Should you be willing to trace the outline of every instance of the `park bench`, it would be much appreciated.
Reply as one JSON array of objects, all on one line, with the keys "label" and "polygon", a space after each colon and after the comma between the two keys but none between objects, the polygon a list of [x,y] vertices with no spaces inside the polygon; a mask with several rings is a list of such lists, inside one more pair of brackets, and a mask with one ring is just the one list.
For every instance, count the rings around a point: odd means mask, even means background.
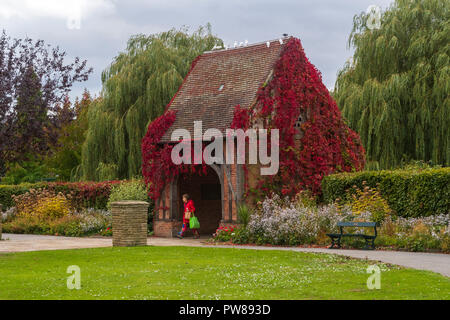
[{"label": "park bench", "polygon": [[[341,239],[344,237],[359,237],[365,239],[365,245],[364,249],[375,249],[374,241],[377,236],[377,222],[338,222],[337,226],[339,227],[340,233],[331,233],[327,234],[331,239],[332,243],[331,244],[330,249],[337,248],[341,248]],[[363,234],[357,233],[344,233],[343,229],[347,227],[361,227],[374,228],[374,235]]]}]

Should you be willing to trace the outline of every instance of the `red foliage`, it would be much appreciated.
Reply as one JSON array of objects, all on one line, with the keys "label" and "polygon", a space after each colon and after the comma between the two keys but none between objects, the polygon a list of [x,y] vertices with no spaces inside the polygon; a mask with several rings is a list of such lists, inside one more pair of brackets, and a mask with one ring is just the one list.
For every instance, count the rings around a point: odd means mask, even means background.
[{"label": "red foliage", "polygon": [[[175,121],[176,115],[174,111],[166,111],[163,115],[154,120],[149,126],[146,134],[142,141],[142,155],[143,159],[142,166],[142,171],[145,182],[149,189],[149,196],[155,200],[160,197],[162,191],[166,183],[170,182],[173,178],[183,173],[187,174],[202,173],[206,173],[207,167],[204,163],[195,165],[193,164],[181,164],[177,165],[172,162],[171,154],[174,145],[168,144],[159,144],[160,139]],[[194,153],[194,147],[190,148]],[[194,159],[193,154],[191,159]]]},{"label": "red foliage", "polygon": [[70,194],[74,205],[78,208],[89,208],[93,207],[101,209],[105,209],[109,198],[112,186],[117,185],[123,181],[115,181],[93,182],[55,182],[43,184],[42,188],[51,190],[57,193]]},{"label": "red foliage", "polygon": [[[304,189],[309,189],[315,194],[319,194],[321,190],[320,184],[323,177],[334,172],[359,170],[363,168],[365,159],[364,154],[364,149],[357,134],[346,125],[335,102],[322,82],[320,72],[307,60],[299,39],[291,39],[285,46],[281,55],[275,66],[272,80],[265,86],[260,88],[256,105],[249,111],[245,112],[237,106],[232,124],[245,128],[249,127],[251,121],[262,119],[265,128],[278,128],[280,132],[280,170],[277,176],[261,176],[256,190],[250,190],[260,194],[267,195],[273,192],[291,196]],[[297,131],[294,125],[300,114],[308,116],[301,128],[304,134],[300,141],[300,150],[295,145],[295,135]]]}]

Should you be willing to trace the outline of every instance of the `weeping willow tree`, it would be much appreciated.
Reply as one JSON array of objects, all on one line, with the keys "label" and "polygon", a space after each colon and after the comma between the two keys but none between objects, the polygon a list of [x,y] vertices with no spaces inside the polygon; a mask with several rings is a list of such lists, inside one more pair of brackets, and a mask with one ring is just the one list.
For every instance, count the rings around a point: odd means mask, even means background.
[{"label": "weeping willow tree", "polygon": [[137,35],[130,38],[128,42],[126,51],[119,54],[114,60],[107,70],[102,73],[102,96],[89,111],[89,127],[82,150],[82,162],[81,167],[84,180],[99,180],[131,178],[141,174],[141,140],[145,134],[149,123],[162,113],[189,70],[191,62],[201,53],[211,49],[216,45],[222,45],[222,41],[216,37],[212,35],[209,23],[206,27],[201,27],[190,35],[186,28],[178,30],[173,29],[169,31],[151,35]]},{"label": "weeping willow tree", "polygon": [[339,72],[334,91],[337,102],[352,129],[358,131],[366,149],[369,167],[390,168],[398,166],[407,161],[416,160],[430,161],[435,164],[450,165],[450,109],[449,100],[450,78],[450,2],[441,0],[396,0],[388,9],[381,14],[381,28],[369,30],[366,24],[370,16],[364,13],[355,17],[352,31],[349,38],[349,45],[355,48],[353,59]]}]

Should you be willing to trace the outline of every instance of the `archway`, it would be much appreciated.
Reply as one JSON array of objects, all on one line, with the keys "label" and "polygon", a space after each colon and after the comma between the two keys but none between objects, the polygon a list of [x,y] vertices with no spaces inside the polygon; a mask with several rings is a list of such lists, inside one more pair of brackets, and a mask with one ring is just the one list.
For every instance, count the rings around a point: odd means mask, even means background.
[{"label": "archway", "polygon": [[200,222],[200,234],[206,234],[210,235],[214,233],[218,227],[222,218],[223,187],[221,181],[221,171],[216,167],[208,167],[206,174],[200,173],[185,175],[181,175],[177,180],[176,186],[177,190],[171,194],[173,195],[177,194],[177,197],[180,198],[177,213],[175,219],[181,222],[183,213],[183,206],[181,202],[181,196],[186,193],[188,193],[194,202],[196,209],[196,215]]}]

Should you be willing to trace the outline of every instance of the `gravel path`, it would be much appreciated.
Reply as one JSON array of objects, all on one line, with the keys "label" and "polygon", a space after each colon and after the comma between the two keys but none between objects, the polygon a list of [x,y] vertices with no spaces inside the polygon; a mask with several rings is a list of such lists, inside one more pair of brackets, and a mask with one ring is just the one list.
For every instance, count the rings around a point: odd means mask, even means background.
[{"label": "gravel path", "polygon": [[[366,259],[399,265],[411,268],[431,271],[439,273],[450,278],[450,255],[446,254],[430,253],[421,253],[377,250],[373,251],[367,250],[358,250],[311,248],[279,247],[243,246],[213,245],[209,245],[205,243],[206,238],[197,240],[191,238],[187,238],[182,240],[175,238],[165,238],[149,237],[147,241],[147,245],[162,246],[188,246],[207,247],[243,249],[266,250],[286,250],[290,251],[335,254],[357,258]],[[109,247],[112,245],[112,238],[83,238],[37,235],[3,234],[2,239],[7,239],[4,241],[0,241],[0,253],[46,250],[73,249],[84,248]]]}]

